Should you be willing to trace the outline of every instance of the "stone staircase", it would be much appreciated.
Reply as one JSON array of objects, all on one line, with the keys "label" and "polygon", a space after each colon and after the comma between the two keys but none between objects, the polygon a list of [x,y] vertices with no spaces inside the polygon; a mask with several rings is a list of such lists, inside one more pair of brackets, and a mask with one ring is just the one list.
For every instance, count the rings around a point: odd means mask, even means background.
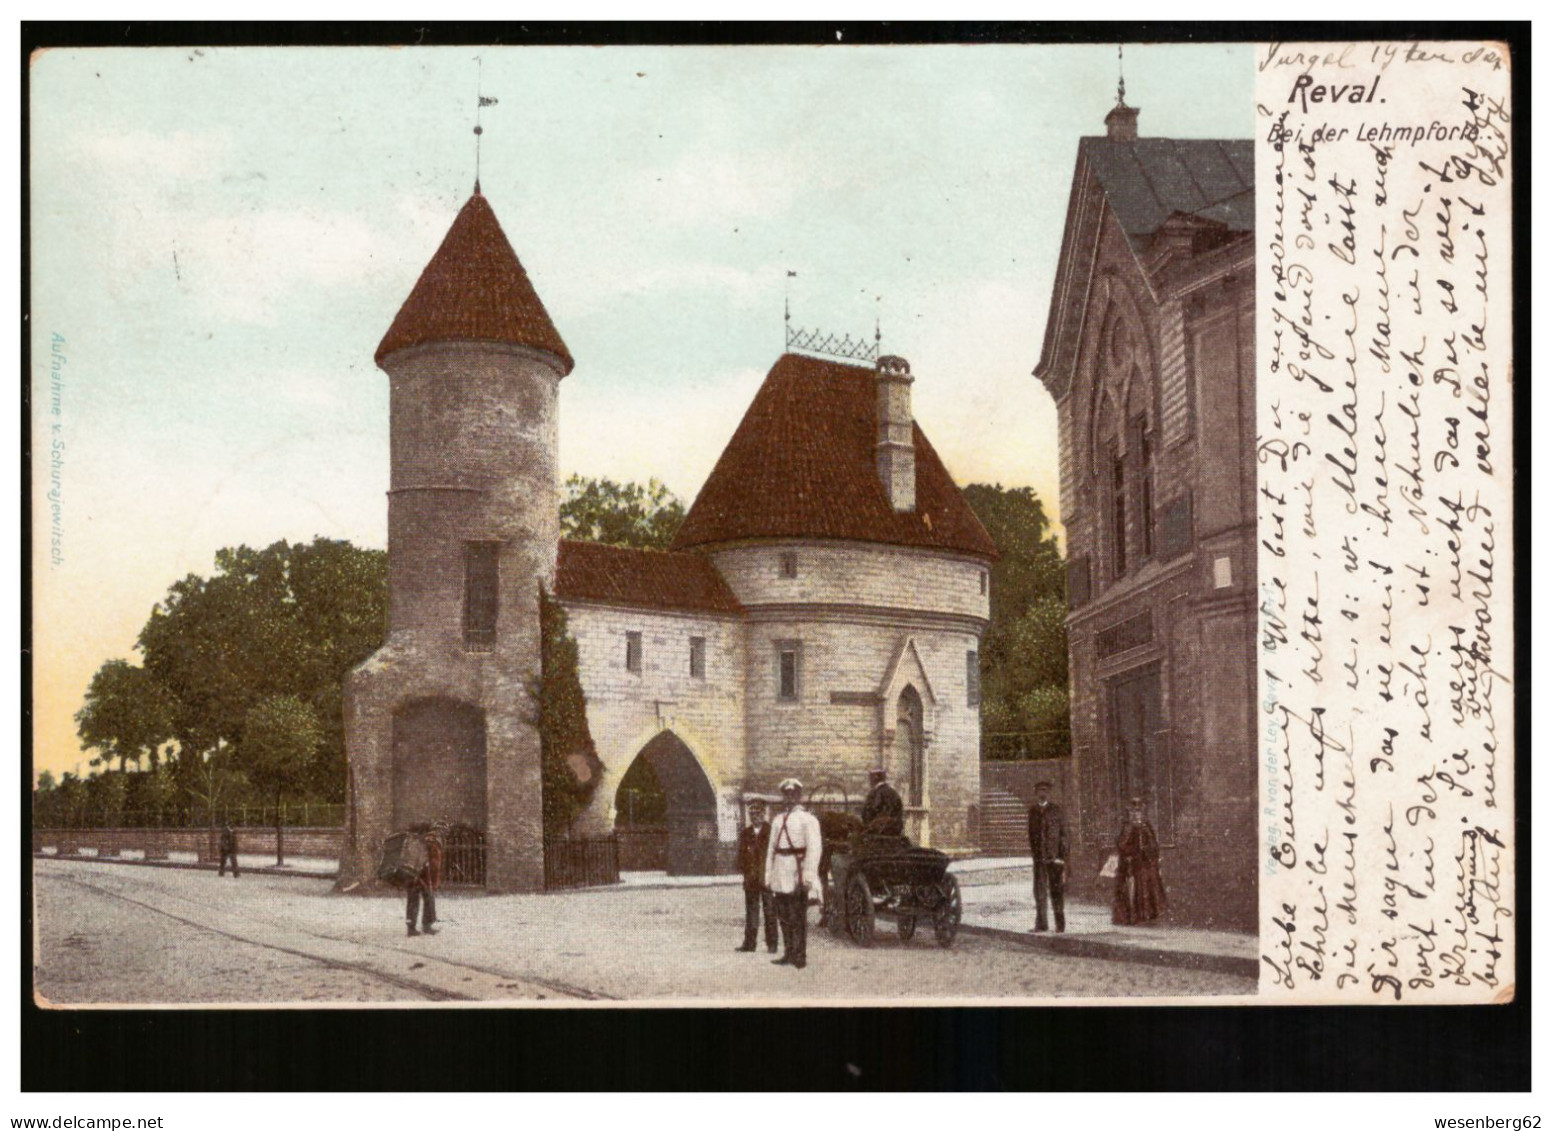
[{"label": "stone staircase", "polygon": [[1022,801],[1011,792],[983,782],[981,797],[981,853],[985,856],[1027,856],[1029,851],[1028,840],[1028,810]]}]

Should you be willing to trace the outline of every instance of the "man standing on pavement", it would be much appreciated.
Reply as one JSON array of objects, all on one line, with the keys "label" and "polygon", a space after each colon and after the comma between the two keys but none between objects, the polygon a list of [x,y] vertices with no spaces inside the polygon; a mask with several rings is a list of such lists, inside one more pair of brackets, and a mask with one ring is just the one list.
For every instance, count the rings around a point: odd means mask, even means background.
[{"label": "man standing on pavement", "polygon": [[[419,832],[412,829],[405,840],[401,862],[414,876],[406,885],[406,912],[407,936],[414,936],[421,933],[432,935],[437,933],[434,924],[436,920],[435,892],[440,883],[442,856],[440,839],[434,829]],[[417,916],[421,921],[421,930],[416,929]]]},{"label": "man standing on pavement", "polygon": [[1047,898],[1054,913],[1055,929],[1059,934],[1065,930],[1063,888],[1065,861],[1068,850],[1067,831],[1060,806],[1050,802],[1051,784],[1042,780],[1036,787],[1036,804],[1029,810],[1028,829],[1033,868],[1033,885],[1036,910],[1035,932],[1047,931]]},{"label": "man standing on pavement", "polygon": [[803,783],[789,777],[780,786],[785,809],[773,824],[766,861],[766,881],[773,895],[782,930],[785,952],[773,963],[803,969],[806,965],[807,902],[811,893],[822,905],[823,897],[817,875],[822,839],[818,819],[802,807]]},{"label": "man standing on pavement", "polygon": [[230,860],[233,878],[239,878],[240,873],[237,858],[237,839],[234,831],[229,823],[223,826],[220,836],[219,843],[220,862],[218,872],[218,877],[224,877],[228,861]]},{"label": "man standing on pavement", "polygon": [[766,865],[771,829],[766,819],[766,808],[764,800],[754,799],[748,804],[750,823],[740,830],[737,859],[743,882],[745,906],[745,930],[743,944],[736,949],[743,952],[755,952],[763,913],[765,937],[768,953],[776,952],[778,931],[773,896],[766,886]]},{"label": "man standing on pavement", "polygon": [[887,781],[887,771],[881,766],[875,766],[869,773],[870,790],[863,805],[861,816],[864,832],[870,835],[903,836],[903,803],[898,793]]}]

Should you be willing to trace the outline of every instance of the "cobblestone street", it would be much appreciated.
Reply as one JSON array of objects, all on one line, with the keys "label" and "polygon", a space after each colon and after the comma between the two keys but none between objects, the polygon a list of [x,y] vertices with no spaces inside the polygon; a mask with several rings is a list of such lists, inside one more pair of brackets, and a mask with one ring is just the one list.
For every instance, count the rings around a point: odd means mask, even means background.
[{"label": "cobblestone street", "polygon": [[886,926],[872,949],[862,950],[810,927],[809,966],[802,972],[770,965],[764,952],[735,953],[742,929],[742,894],[730,887],[599,889],[562,894],[494,896],[453,891],[439,900],[442,932],[434,937],[406,938],[398,900],[337,895],[319,878],[248,875],[237,881],[208,872],[70,861],[36,860],[36,993],[50,1003],[316,1003],[605,1000],[790,1002],[848,999],[876,1004],[928,1000],[1253,994],[1254,978],[1045,953],[1002,940],[961,934],[951,949],[939,949],[928,930],[906,945]]}]

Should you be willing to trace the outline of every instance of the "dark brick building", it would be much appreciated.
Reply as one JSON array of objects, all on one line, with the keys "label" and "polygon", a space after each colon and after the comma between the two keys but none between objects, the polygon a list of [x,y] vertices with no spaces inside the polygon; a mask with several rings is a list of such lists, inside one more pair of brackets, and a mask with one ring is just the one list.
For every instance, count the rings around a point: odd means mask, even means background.
[{"label": "dark brick building", "polygon": [[1078,781],[1077,832],[1082,849],[1072,876],[1078,895],[1108,897],[1097,866],[1115,839],[1128,797],[1142,796],[1162,844],[1162,866],[1176,921],[1253,928],[1257,916],[1255,710],[1256,558],[1254,344],[1254,166],[1252,141],[1138,138],[1136,109],[1119,102],[1106,118],[1107,136],[1081,138],[1040,364],[1035,371],[1059,407],[1061,514],[1067,530],[1072,731]]}]

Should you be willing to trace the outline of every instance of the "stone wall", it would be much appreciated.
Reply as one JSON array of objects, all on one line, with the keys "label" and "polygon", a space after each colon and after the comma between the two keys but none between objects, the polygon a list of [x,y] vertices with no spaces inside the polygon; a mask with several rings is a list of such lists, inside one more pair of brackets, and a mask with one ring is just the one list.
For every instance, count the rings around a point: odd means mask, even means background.
[{"label": "stone wall", "polygon": [[[172,829],[140,828],[36,829],[32,830],[32,853],[37,854],[50,847],[59,855],[76,855],[83,849],[93,850],[97,856],[115,857],[127,852],[143,852],[148,860],[166,859],[170,853],[193,853],[201,863],[219,860],[219,830],[196,828]],[[339,828],[286,827],[283,832],[287,856],[339,859],[344,843],[344,831]],[[244,827],[236,830],[240,855],[275,855],[276,835],[274,828]]]},{"label": "stone wall", "polygon": [[[982,619],[989,618],[989,584],[982,586],[990,565],[978,559],[946,553],[862,543],[793,540],[736,545],[712,551],[712,560],[741,603],[750,608],[772,605],[844,604],[879,609],[928,612]],[[782,576],[782,554],[795,555],[796,577]]]},{"label": "stone wall", "polygon": [[[579,673],[587,704],[589,726],[605,773],[588,808],[578,818],[575,833],[584,836],[604,835],[613,828],[615,796],[622,778],[648,741],[666,729],[676,734],[695,755],[718,797],[718,838],[725,844],[736,844],[739,807],[745,776],[745,724],[746,628],[741,619],[624,608],[581,602],[564,602],[569,630],[578,643]],[[642,669],[638,674],[626,668],[626,633],[642,633]],[[705,639],[705,677],[690,675],[690,638]]]}]

